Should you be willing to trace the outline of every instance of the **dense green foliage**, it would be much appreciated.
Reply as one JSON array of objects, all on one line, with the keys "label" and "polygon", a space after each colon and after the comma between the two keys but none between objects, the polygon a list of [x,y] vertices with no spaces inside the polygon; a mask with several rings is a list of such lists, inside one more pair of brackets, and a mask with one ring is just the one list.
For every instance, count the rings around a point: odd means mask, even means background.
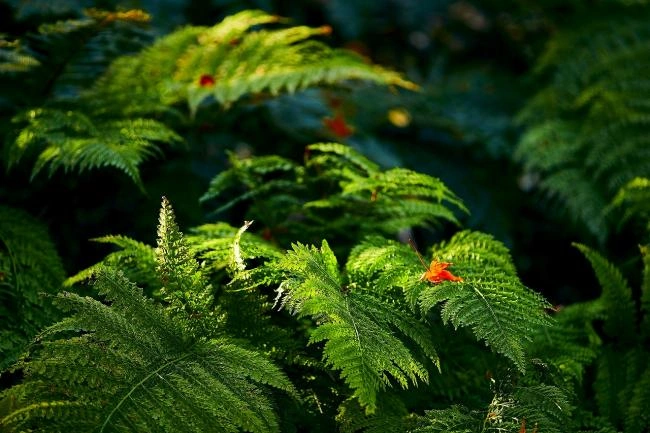
[{"label": "dense green foliage", "polygon": [[186,0],[128,2],[26,2],[0,1],[0,156],[0,432],[181,432],[385,432],[640,433],[650,431],[650,206],[647,78],[650,6],[644,1],[493,2],[450,1],[212,2],[209,6]]}]

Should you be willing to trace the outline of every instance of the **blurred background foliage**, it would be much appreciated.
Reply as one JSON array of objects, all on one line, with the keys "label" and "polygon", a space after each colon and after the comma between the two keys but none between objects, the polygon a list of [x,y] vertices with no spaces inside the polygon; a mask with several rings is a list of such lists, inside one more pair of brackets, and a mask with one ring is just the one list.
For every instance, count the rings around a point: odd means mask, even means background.
[{"label": "blurred background foliage", "polygon": [[[647,130],[649,102],[646,72],[649,56],[648,8],[644,1],[588,0],[482,0],[354,0],[249,0],[155,0],[130,1],[0,0],[0,75],[0,132],[6,149],[17,127],[11,119],[27,108],[45,105],[53,98],[72,100],[96,80],[115,57],[135,52],[183,25],[211,25],[240,10],[255,8],[290,18],[294,24],[331,27],[331,34],[323,37],[328,45],[352,50],[404,75],[422,88],[416,92],[365,85],[346,88],[311,89],[275,98],[253,98],[227,108],[203,110],[176,130],[188,145],[165,148],[164,155],[142,163],[140,174],[146,192],[139,191],[127,176],[112,170],[97,170],[69,176],[62,172],[30,178],[31,164],[22,163],[0,173],[0,203],[21,208],[48,225],[68,275],[86,267],[105,255],[105,247],[86,240],[108,234],[123,234],[151,244],[156,235],[150,228],[163,194],[174,204],[181,228],[218,220],[238,223],[246,217],[244,206],[233,206],[215,215],[216,206],[199,201],[214,176],[231,166],[228,158],[276,154],[302,163],[306,144],[322,141],[339,141],[350,145],[384,168],[405,167],[440,178],[464,203],[471,213],[458,212],[461,226],[489,232],[510,247],[523,282],[560,305],[597,296],[580,288],[597,286],[588,265],[571,245],[572,240],[601,246],[628,268],[637,264],[635,225],[613,201],[628,182],[649,176],[650,164]],[[84,10],[91,7],[109,10],[145,9],[152,16],[150,23],[118,22],[97,32],[88,32]],[[417,232],[415,237],[427,244],[446,238],[455,228],[451,223],[442,230]],[[76,18],[75,28],[57,29],[57,21]],[[57,44],[57,32],[67,35]]]}]

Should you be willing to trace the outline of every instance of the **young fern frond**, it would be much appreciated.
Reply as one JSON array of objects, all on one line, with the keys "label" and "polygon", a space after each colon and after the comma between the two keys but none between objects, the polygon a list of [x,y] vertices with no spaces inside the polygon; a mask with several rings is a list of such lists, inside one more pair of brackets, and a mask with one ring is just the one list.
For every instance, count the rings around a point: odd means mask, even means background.
[{"label": "young fern frond", "polygon": [[280,287],[281,305],[302,316],[309,316],[316,320],[317,327],[311,331],[310,343],[324,342],[323,355],[326,364],[341,372],[342,379],[353,389],[353,395],[369,414],[377,410],[377,396],[379,391],[396,383],[406,389],[410,384],[429,380],[426,366],[419,361],[399,337],[404,335],[416,343],[430,361],[438,365],[437,353],[431,344],[427,329],[416,319],[379,299],[371,292],[352,285],[345,287],[335,257],[325,240],[320,249],[297,244],[276,265],[286,276]]},{"label": "young fern frond", "polygon": [[160,279],[162,284],[160,292],[164,301],[168,302],[168,309],[173,313],[189,319],[185,323],[196,335],[213,336],[217,325],[216,321],[218,316],[213,310],[213,291],[192,253],[189,244],[185,239],[176,222],[172,207],[167,198],[163,197],[159,216],[157,248],[155,250],[157,267],[156,272]]},{"label": "young fern frond", "polygon": [[182,141],[181,137],[159,121],[148,119],[96,120],[79,111],[65,111],[53,109],[31,110],[13,121],[27,123],[15,140],[8,148],[8,166],[16,165],[26,154],[37,153],[37,158],[32,173],[32,178],[47,167],[50,176],[59,169],[66,171],[76,170],[80,172],[101,167],[112,166],[128,175],[139,187],[143,188],[138,167],[145,160],[162,152],[158,143],[177,144]]},{"label": "young fern frond", "polygon": [[389,241],[382,242],[379,238],[370,238],[353,251],[349,271],[351,275],[362,274],[367,282],[376,279],[379,287],[401,287],[405,292],[405,297],[413,306],[417,306],[425,312],[442,303],[441,316],[445,323],[450,322],[456,327],[469,327],[478,339],[484,340],[491,349],[507,357],[523,372],[526,364],[524,349],[526,341],[530,341],[537,329],[550,325],[551,320],[544,310],[550,305],[538,294],[525,287],[519,279],[507,248],[489,235],[477,232],[464,231],[457,234],[448,241],[433,247],[433,256],[436,261],[453,263],[453,272],[464,280],[454,282],[446,281],[436,284],[418,281],[418,277],[423,271],[416,254],[408,246]]},{"label": "young fern frond", "polygon": [[61,260],[50,238],[45,226],[24,211],[0,205],[0,353],[0,371],[13,364],[32,338],[42,328],[58,318],[58,313],[44,295],[54,293],[59,289],[65,275]]},{"label": "young fern frond", "polygon": [[0,419],[0,426],[9,431],[23,431],[36,428],[40,431],[60,431],[64,429],[75,431],[221,431],[235,432],[240,428],[253,432],[268,432],[279,431],[277,418],[266,386],[293,393],[293,387],[282,373],[261,354],[242,348],[226,340],[197,339],[184,330],[177,317],[171,317],[141,294],[140,290],[119,272],[108,268],[99,268],[94,285],[107,303],[65,292],[56,298],[57,304],[73,315],[47,329],[40,337],[41,344],[35,347],[21,366],[25,373],[24,382],[4,392],[6,398],[13,398],[17,405],[14,411]]}]

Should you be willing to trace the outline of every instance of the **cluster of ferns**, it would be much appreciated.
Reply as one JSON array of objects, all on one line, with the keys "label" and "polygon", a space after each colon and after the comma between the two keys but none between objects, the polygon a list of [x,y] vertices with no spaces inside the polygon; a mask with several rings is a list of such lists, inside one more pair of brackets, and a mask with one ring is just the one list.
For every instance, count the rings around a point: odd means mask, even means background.
[{"label": "cluster of ferns", "polygon": [[[491,234],[460,228],[460,216],[470,212],[459,196],[438,178],[404,168],[387,169],[348,145],[332,141],[307,144],[302,161],[279,155],[252,156],[232,151],[228,168],[214,175],[200,201],[217,216],[242,208],[246,221],[216,221],[193,227],[179,227],[172,202],[162,197],[155,246],[116,233],[93,239],[114,248],[99,262],[68,277],[45,224],[21,209],[0,204],[0,350],[0,369],[12,384],[0,390],[0,430],[10,432],[299,432],[602,432],[641,433],[649,429],[650,385],[650,247],[641,245],[634,290],[620,269],[594,248],[576,243],[601,285],[598,298],[558,308],[521,282],[508,248]],[[351,88],[362,82],[417,93],[418,85],[349,51],[331,48],[318,39],[332,31],[329,27],[291,26],[278,16],[255,10],[240,12],[211,27],[188,26],[151,42],[141,28],[151,17],[139,10],[116,12],[89,10],[83,18],[44,25],[38,38],[22,41],[0,40],[0,73],[10,82],[61,64],[55,53],[72,40],[86,51],[104,73],[91,81],[83,72],[87,62],[69,62],[55,85],[46,82],[48,100],[16,112],[4,151],[7,171],[30,167],[32,179],[110,167],[124,174],[139,190],[147,191],[140,167],[163,152],[182,152],[188,126],[204,112],[328,85]],[[646,12],[623,27],[616,16],[607,27],[558,34],[539,63],[537,73],[548,82],[523,110],[518,121],[525,130],[513,158],[541,179],[539,187],[558,200],[600,242],[615,234],[614,217],[647,225],[650,214],[650,153],[646,141],[648,87],[641,78],[649,63]],[[406,232],[457,226],[455,234],[433,245],[408,245]],[[577,57],[567,47],[582,43],[598,29],[597,35]],[[109,38],[121,47],[120,56],[98,49]],[[337,123],[332,130],[343,138],[353,130]]]}]

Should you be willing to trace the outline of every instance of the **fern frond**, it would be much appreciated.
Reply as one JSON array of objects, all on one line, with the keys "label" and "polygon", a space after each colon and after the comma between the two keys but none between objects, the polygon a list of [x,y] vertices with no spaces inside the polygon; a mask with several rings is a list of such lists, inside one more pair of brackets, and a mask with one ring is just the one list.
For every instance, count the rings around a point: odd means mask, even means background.
[{"label": "fern frond", "polygon": [[[280,431],[269,395],[263,390],[267,386],[293,392],[293,387],[280,371],[264,357],[253,351],[243,349],[225,340],[197,340],[185,332],[180,324],[141,295],[141,291],[120,273],[107,268],[100,268],[95,285],[110,306],[93,299],[65,293],[57,297],[57,304],[74,315],[46,330],[42,335],[43,344],[36,348],[22,366],[26,375],[24,383],[7,391],[18,398],[21,406],[0,421],[0,425],[12,432],[38,427],[39,431],[56,431],[73,426],[78,430],[117,431],[236,431],[241,428],[254,432]],[[46,411],[42,407],[65,407],[65,411]],[[81,336],[64,337],[80,329],[86,330]]]},{"label": "fern frond", "polygon": [[433,248],[435,258],[454,263],[454,269],[465,280],[459,284],[444,283],[439,286],[427,286],[421,293],[419,297],[420,306],[426,310],[443,301],[442,317],[444,321],[450,321],[456,326],[470,326],[478,337],[482,338],[496,350],[512,359],[519,368],[523,370],[523,353],[520,348],[521,342],[530,338],[530,332],[540,326],[547,326],[550,321],[543,309],[549,305],[542,297],[526,288],[519,280],[507,248],[490,236],[482,233],[465,231],[457,234],[447,242]]},{"label": "fern frond", "polygon": [[649,66],[650,34],[647,29],[648,9],[640,6],[631,16],[629,5],[617,5],[606,11],[601,10],[588,25],[572,26],[558,33],[550,40],[545,54],[539,58],[537,73],[547,73],[551,78],[547,87],[543,88],[521,113],[520,119],[528,127],[514,155],[527,166],[538,170],[542,177],[541,187],[547,192],[560,198],[563,205],[602,242],[606,239],[611,224],[603,210],[623,186],[637,177],[650,177],[650,154],[645,132],[650,123],[649,86],[644,74]]},{"label": "fern frond", "polygon": [[14,208],[0,206],[0,324],[0,350],[2,354],[0,358],[0,371],[13,364],[32,338],[41,328],[57,318],[58,314],[44,294],[56,293],[65,276],[63,265],[54,245],[51,240],[45,226],[25,212]]},{"label": "fern frond", "polygon": [[566,431],[571,419],[573,408],[570,403],[565,391],[558,387],[542,384],[532,386],[517,388],[513,394],[515,404],[507,411],[508,415],[519,420],[526,419],[526,424],[531,427],[537,425],[540,431],[552,433],[562,433]]},{"label": "fern frond", "polygon": [[611,263],[595,251],[581,244],[574,243],[574,246],[579,249],[584,256],[589,260],[602,288],[601,298],[606,310],[605,317],[604,330],[610,337],[618,339],[623,342],[630,342],[636,340],[636,309],[632,296],[631,290],[626,280],[618,269]]},{"label": "fern frond", "polygon": [[[203,263],[206,272],[217,272],[224,269],[234,268],[235,259],[233,249],[233,242],[238,230],[227,223],[220,222],[211,224],[205,224],[191,229],[187,240],[193,252]],[[240,237],[240,258],[244,261],[254,259],[269,260],[279,258],[282,254],[280,249],[260,237],[245,231]]]},{"label": "fern frond", "polygon": [[324,240],[320,250],[297,244],[276,265],[285,272],[286,278],[280,287],[283,305],[302,316],[310,316],[317,321],[318,326],[311,332],[310,343],[325,341],[323,356],[326,363],[341,372],[341,376],[353,390],[353,394],[366,409],[366,413],[373,413],[377,406],[377,393],[395,381],[405,389],[410,384],[428,380],[428,371],[414,356],[398,335],[405,335],[418,344],[428,358],[437,364],[437,356],[428,336],[426,328],[413,318],[374,297],[372,293],[353,287],[345,288],[336,259]]},{"label": "fern frond", "polygon": [[647,408],[650,407],[650,367],[646,366],[645,370],[634,384],[632,394],[629,400],[629,407],[627,408],[625,421],[626,433],[641,433],[650,429],[650,416],[647,412]]},{"label": "fern frond", "polygon": [[643,262],[643,269],[641,285],[640,306],[642,316],[641,328],[642,334],[646,337],[650,336],[650,255],[649,246],[641,246],[640,250]]},{"label": "fern frond", "polygon": [[3,37],[0,37],[0,74],[5,75],[22,73],[27,72],[40,65],[40,62],[34,57],[28,54],[22,44],[17,40],[8,40]]},{"label": "fern frond", "polygon": [[249,190],[239,195],[214,211],[216,213],[221,212],[244,200],[253,200],[260,196],[273,195],[290,195],[295,191],[299,191],[304,188],[300,185],[300,178],[302,174],[302,168],[288,159],[273,155],[254,158],[240,159],[233,153],[229,153],[230,169],[222,172],[212,179],[207,192],[201,197],[201,201],[207,201],[219,196],[229,189],[241,185]]},{"label": "fern frond", "polygon": [[144,160],[161,153],[158,143],[177,144],[182,140],[179,136],[162,123],[151,119],[144,119],[97,121],[78,111],[64,111],[52,109],[31,110],[13,121],[27,123],[8,150],[8,166],[16,165],[27,153],[38,153],[32,174],[32,178],[48,166],[49,176],[61,168],[65,171],[76,170],[80,172],[96,168],[108,166],[115,167],[129,176],[138,186],[142,187],[138,167]]},{"label": "fern frond", "polygon": [[378,232],[392,234],[401,229],[416,226],[430,227],[445,222],[457,223],[457,211],[467,212],[461,200],[439,180],[430,176],[399,168],[383,171],[378,166],[350,147],[336,143],[318,143],[306,147],[306,165],[301,166],[289,160],[275,156],[262,156],[239,160],[231,157],[232,167],[216,176],[202,200],[220,199],[223,203],[215,212],[223,211],[241,202],[253,202],[245,218],[257,221],[270,230],[280,232],[289,240],[312,240],[320,236],[320,227],[326,225],[337,235],[355,240],[364,235]]},{"label": "fern frond", "polygon": [[[213,27],[188,27],[163,38],[134,58],[113,65],[96,90],[105,95],[107,90],[143,87],[140,92],[141,101],[134,99],[126,106],[129,112],[140,112],[141,108],[155,105],[156,101],[165,106],[186,99],[193,114],[207,98],[213,98],[221,104],[227,106],[249,94],[291,92],[315,85],[343,83],[347,80],[357,79],[414,89],[415,85],[398,74],[368,63],[351,52],[332,49],[310,38],[317,35],[330,34],[330,27],[312,28],[301,26],[284,29],[251,31],[252,27],[284,20],[260,11],[248,10],[229,17]],[[201,85],[200,76],[211,76],[210,85]],[[142,83],[142,76],[148,77],[148,82]]]},{"label": "fern frond", "polygon": [[539,359],[543,359],[545,363],[553,367],[559,374],[561,378],[559,385],[568,385],[573,386],[582,384],[587,369],[597,358],[603,342],[592,324],[597,320],[603,320],[606,314],[603,302],[595,301],[575,304],[564,307],[554,316],[555,322],[549,327],[543,328],[538,331],[529,347],[531,355]]},{"label": "fern frond", "polygon": [[349,269],[350,275],[361,275],[366,282],[375,279],[379,287],[401,287],[405,292],[406,299],[413,305],[417,304],[425,312],[442,302],[442,318],[445,323],[450,322],[456,327],[469,327],[478,339],[482,339],[495,351],[511,359],[521,371],[525,371],[524,342],[530,341],[534,333],[552,322],[544,311],[549,305],[540,295],[525,287],[519,280],[507,248],[489,235],[477,232],[464,231],[455,235],[452,239],[433,248],[435,260],[453,263],[454,274],[464,278],[461,282],[443,282],[439,284],[418,281],[422,271],[416,255],[407,246],[377,238],[369,238],[351,253],[351,265]]},{"label": "fern frond", "polygon": [[121,270],[129,279],[147,287],[150,292],[159,289],[160,282],[155,273],[155,266],[156,268],[154,249],[147,245],[127,237],[119,235],[110,235],[92,239],[93,242],[112,244],[120,248],[120,250],[110,253],[99,263],[80,271],[74,275],[67,278],[62,285],[65,287],[70,287],[83,281],[90,279],[97,271],[100,267],[105,266],[113,267]]},{"label": "fern frond", "polygon": [[213,309],[213,297],[212,288],[208,282],[193,255],[189,244],[185,239],[176,222],[173,210],[167,198],[163,197],[159,216],[157,248],[155,250],[157,267],[156,271],[162,283],[161,294],[164,300],[169,303],[168,308],[175,314],[191,318],[198,317],[200,320],[189,320],[186,324],[198,335],[213,336],[218,316]]},{"label": "fern frond", "polygon": [[650,231],[650,178],[644,178],[638,177],[633,179],[625,185],[621,187],[612,201],[608,209],[608,213],[614,210],[622,210],[622,223],[632,219],[637,219],[643,222]]},{"label": "fern frond", "polygon": [[381,433],[385,432],[404,433],[408,432],[417,425],[413,417],[408,417],[408,412],[400,398],[388,394],[386,395],[381,395],[378,401],[378,408],[375,414],[367,415],[362,407],[356,399],[351,398],[344,401],[339,407],[336,419],[342,433],[353,433],[361,431],[365,433]]},{"label": "fern frond", "polygon": [[608,228],[604,210],[607,204],[606,198],[601,195],[587,173],[580,169],[565,169],[549,175],[540,182],[540,187],[553,197],[563,202],[573,218],[584,223],[592,234],[600,241],[606,239],[608,232]]},{"label": "fern frond", "polygon": [[421,425],[412,431],[415,433],[473,433],[481,430],[482,421],[481,414],[458,405],[454,405],[446,409],[428,410],[425,415],[419,421]]}]

